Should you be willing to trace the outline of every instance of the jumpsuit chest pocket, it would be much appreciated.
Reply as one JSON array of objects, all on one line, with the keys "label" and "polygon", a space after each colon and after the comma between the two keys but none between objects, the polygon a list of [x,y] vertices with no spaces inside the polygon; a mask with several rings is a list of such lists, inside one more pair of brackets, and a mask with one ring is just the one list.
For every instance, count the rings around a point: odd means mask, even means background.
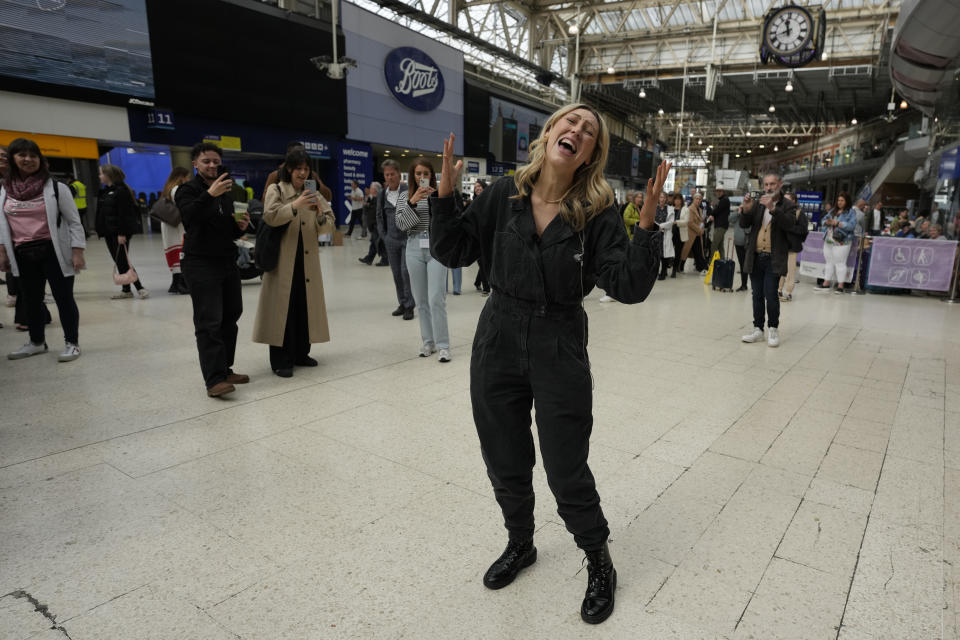
[{"label": "jumpsuit chest pocket", "polygon": [[549,299],[568,304],[579,301],[582,297],[584,283],[580,282],[584,275],[583,271],[586,266],[584,252],[578,239],[572,239],[567,241],[544,248],[542,254],[545,290]]},{"label": "jumpsuit chest pocket", "polygon": [[490,282],[501,288],[504,293],[514,297],[531,300],[539,298],[538,292],[542,278],[539,267],[532,258],[531,252],[520,237],[514,232],[496,231],[494,239],[490,271]]}]

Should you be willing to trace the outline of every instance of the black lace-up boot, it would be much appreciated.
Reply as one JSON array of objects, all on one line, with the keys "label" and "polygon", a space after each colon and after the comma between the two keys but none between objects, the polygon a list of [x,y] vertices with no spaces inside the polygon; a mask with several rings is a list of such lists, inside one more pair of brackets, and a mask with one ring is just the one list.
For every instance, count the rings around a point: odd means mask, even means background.
[{"label": "black lace-up boot", "polygon": [[610,557],[608,546],[605,542],[601,550],[586,552],[586,557],[588,573],[588,583],[581,609],[581,616],[584,621],[591,624],[598,624],[604,621],[612,614],[614,607],[614,594],[616,587],[617,574]]},{"label": "black lace-up boot", "polygon": [[483,582],[486,587],[494,590],[502,588],[510,584],[522,569],[531,565],[536,561],[537,551],[531,538],[527,540],[510,540],[501,556],[492,564],[483,577]]}]

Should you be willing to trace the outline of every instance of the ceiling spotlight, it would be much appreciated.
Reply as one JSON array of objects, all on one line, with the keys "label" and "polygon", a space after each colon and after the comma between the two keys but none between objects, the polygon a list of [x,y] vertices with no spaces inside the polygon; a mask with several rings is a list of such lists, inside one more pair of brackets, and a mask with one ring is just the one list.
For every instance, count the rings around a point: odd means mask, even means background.
[{"label": "ceiling spotlight", "polygon": [[772,104],[768,107],[768,111],[771,113],[775,112],[776,110],[776,109],[775,105]]},{"label": "ceiling spotlight", "polygon": [[752,153],[752,149],[748,149],[747,152],[747,154],[751,154]]},{"label": "ceiling spotlight", "polygon": [[746,132],[746,136],[749,137],[751,136],[751,132],[749,130]]},{"label": "ceiling spotlight", "polygon": [[692,138],[693,137],[693,133],[691,132],[689,132],[688,135],[689,138]]},{"label": "ceiling spotlight", "polygon": [[908,104],[906,100],[902,100],[899,105],[901,110],[904,110],[908,108]]},{"label": "ceiling spotlight", "polygon": [[664,111],[661,107],[659,110],[658,108],[658,115],[662,116],[664,115]]},{"label": "ceiling spotlight", "polygon": [[789,93],[793,91],[794,89],[793,85],[791,80],[788,80],[786,85],[785,86],[784,90]]},{"label": "ceiling spotlight", "polygon": [[579,32],[579,28],[577,24],[571,24],[568,29],[568,34],[571,35],[577,35]]},{"label": "ceiling spotlight", "polygon": [[764,149],[765,147],[765,145],[764,144],[760,144],[759,147],[760,149]]},{"label": "ceiling spotlight", "polygon": [[799,141],[796,137],[793,142],[793,145],[796,146],[799,144]]},{"label": "ceiling spotlight", "polygon": [[828,59],[828,55],[826,51],[823,51],[822,55],[821,56],[821,60],[826,60]]},{"label": "ceiling spotlight", "polygon": [[738,153],[736,154],[735,155],[736,158],[740,158],[742,156]]},{"label": "ceiling spotlight", "polygon": [[639,94],[638,94],[640,98],[646,98],[646,93],[644,88],[641,88]]},{"label": "ceiling spotlight", "polygon": [[853,117],[851,121],[851,125],[857,125],[858,123],[858,121],[856,117]]},{"label": "ceiling spotlight", "polygon": [[611,66],[607,68],[607,73],[611,75],[613,75],[616,73],[616,69],[612,66]]},{"label": "ceiling spotlight", "polygon": [[775,144],[774,150],[773,148],[774,152],[780,151],[779,150],[778,146],[776,146]]},{"label": "ceiling spotlight", "polygon": [[703,143],[702,139],[698,139],[698,145],[702,145]]}]

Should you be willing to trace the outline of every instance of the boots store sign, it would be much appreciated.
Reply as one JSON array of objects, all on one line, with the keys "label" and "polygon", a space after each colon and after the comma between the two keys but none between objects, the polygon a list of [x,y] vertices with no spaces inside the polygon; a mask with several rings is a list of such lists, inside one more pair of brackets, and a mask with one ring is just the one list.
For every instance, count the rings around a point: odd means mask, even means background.
[{"label": "boots store sign", "polygon": [[389,90],[399,102],[412,109],[425,112],[435,110],[444,98],[444,79],[439,67],[430,56],[419,49],[411,47],[399,47],[391,51],[386,57],[384,68],[385,79]]}]

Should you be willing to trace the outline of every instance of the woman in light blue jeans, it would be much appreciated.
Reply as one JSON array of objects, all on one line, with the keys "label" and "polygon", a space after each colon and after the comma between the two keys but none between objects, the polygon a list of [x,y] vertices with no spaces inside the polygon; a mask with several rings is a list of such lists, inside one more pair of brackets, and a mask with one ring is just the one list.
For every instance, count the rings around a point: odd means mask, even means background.
[{"label": "woman in light blue jeans", "polygon": [[412,291],[419,317],[422,343],[419,357],[428,357],[437,351],[439,362],[450,362],[450,348],[446,309],[447,268],[431,257],[429,236],[430,216],[428,198],[436,189],[436,176],[430,163],[424,158],[418,158],[409,169],[409,190],[400,194],[396,209],[396,227],[408,233],[408,237],[405,258]]}]

